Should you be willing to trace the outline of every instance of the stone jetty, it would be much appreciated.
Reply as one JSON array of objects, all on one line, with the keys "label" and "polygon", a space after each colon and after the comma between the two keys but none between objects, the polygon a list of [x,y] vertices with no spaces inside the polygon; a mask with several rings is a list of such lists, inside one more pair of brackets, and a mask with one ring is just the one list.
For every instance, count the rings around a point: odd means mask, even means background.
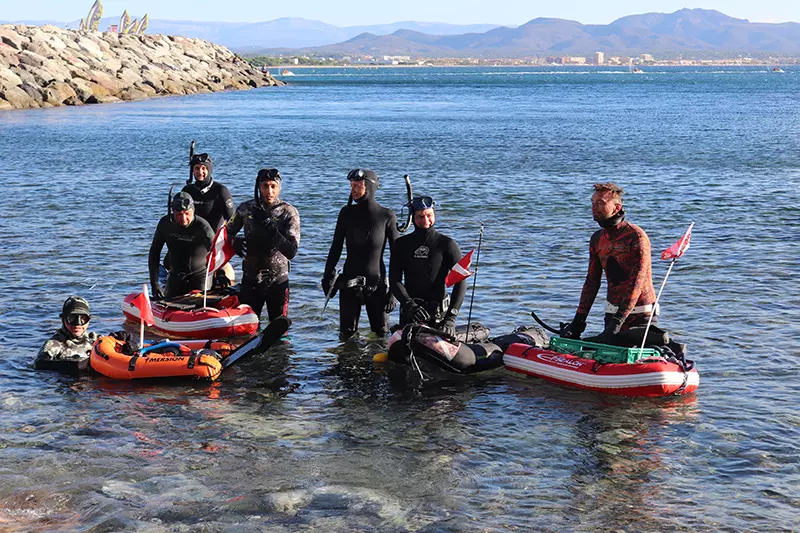
[{"label": "stone jetty", "polygon": [[281,85],[281,81],[261,72],[226,48],[203,40],[177,36],[120,34],[107,32],[85,32],[49,26],[0,25],[0,110],[34,108],[139,100],[156,96],[193,94]]}]

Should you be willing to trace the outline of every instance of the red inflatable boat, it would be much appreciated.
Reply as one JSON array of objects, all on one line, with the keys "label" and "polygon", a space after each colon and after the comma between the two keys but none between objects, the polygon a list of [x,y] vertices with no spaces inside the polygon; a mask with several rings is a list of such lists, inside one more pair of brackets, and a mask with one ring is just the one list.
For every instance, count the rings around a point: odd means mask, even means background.
[{"label": "red inflatable boat", "polygon": [[[224,338],[238,336],[253,336],[258,329],[259,319],[249,305],[240,304],[236,294],[208,295],[207,307],[202,307],[203,301],[202,292],[196,291],[187,295],[168,301],[153,301],[151,305],[155,324],[153,329],[170,337],[191,338]],[[140,320],[139,310],[131,302],[140,294],[136,292],[128,295],[122,305],[122,310],[127,320],[138,324]]]},{"label": "red inflatable boat", "polygon": [[653,397],[688,394],[693,392],[699,387],[699,375],[694,367],[687,370],[680,364],[670,361],[660,356],[649,353],[642,359],[629,363],[605,363],[588,357],[585,352],[581,354],[560,353],[552,349],[544,349],[522,344],[513,344],[504,352],[503,361],[506,368],[513,371],[545,379],[560,384],[613,395],[641,397]]}]

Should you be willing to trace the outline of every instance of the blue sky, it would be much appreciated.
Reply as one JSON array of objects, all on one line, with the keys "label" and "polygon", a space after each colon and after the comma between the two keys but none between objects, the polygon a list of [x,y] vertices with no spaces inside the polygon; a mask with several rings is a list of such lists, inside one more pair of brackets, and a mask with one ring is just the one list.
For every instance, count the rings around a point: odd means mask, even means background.
[{"label": "blue sky", "polygon": [[[149,14],[150,18],[180,20],[248,22],[266,21],[282,17],[300,17],[318,20],[341,26],[386,23],[407,20],[464,24],[477,23],[491,23],[509,25],[520,25],[535,17],[554,17],[576,20],[583,23],[606,24],[622,16],[650,12],[671,12],[685,7],[715,9],[732,16],[753,21],[775,22],[800,21],[800,0],[735,0],[699,1],[689,4],[680,0],[565,0],[560,2],[531,0],[401,0],[397,2],[381,2],[374,0],[298,0],[265,2],[256,0],[108,0],[103,2],[106,15],[118,15],[126,8],[134,17]],[[0,0],[0,19],[7,20],[43,19],[71,21],[85,16],[94,0],[36,0],[29,2],[17,0]]]}]

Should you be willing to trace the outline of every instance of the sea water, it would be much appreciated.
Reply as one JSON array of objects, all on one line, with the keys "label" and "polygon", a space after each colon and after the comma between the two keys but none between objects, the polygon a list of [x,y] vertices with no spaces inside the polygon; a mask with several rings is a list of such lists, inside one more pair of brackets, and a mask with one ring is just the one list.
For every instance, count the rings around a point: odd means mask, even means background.
[{"label": "sea water", "polygon": [[[0,531],[793,531],[800,524],[798,391],[800,302],[800,70],[777,74],[758,68],[651,68],[635,77],[622,68],[510,68],[297,69],[286,87],[115,104],[0,113],[0,182],[4,188],[0,226],[0,350]],[[364,315],[360,339],[339,344],[336,300],[323,317],[320,278],[338,212],[348,198],[347,170],[370,167],[382,177],[377,201],[398,211],[405,200],[403,174],[410,174],[415,191],[437,199],[439,231],[457,238],[463,253],[477,246],[480,222],[485,224],[472,315],[499,335],[531,322],[531,309],[551,323],[569,320],[575,311],[587,267],[592,183],[613,180],[626,189],[626,216],[648,232],[653,246],[655,284],[661,284],[669,264],[657,256],[695,222],[691,248],[673,269],[662,297],[661,325],[687,346],[702,378],[696,395],[661,399],[624,399],[573,390],[499,370],[483,375],[422,380],[405,369],[371,362],[386,343],[368,339]],[[60,305],[69,294],[84,295],[93,307],[92,329],[102,333],[122,329],[121,299],[147,281],[147,252],[158,218],[166,214],[167,190],[187,179],[189,141],[214,157],[214,177],[229,187],[237,203],[251,198],[257,169],[277,166],[284,177],[282,197],[300,210],[303,237],[291,271],[291,340],[227,371],[218,382],[119,382],[95,376],[71,378],[29,367],[40,345],[58,326]],[[602,329],[602,291],[589,319],[589,334]],[[460,316],[466,319],[472,284]]]}]

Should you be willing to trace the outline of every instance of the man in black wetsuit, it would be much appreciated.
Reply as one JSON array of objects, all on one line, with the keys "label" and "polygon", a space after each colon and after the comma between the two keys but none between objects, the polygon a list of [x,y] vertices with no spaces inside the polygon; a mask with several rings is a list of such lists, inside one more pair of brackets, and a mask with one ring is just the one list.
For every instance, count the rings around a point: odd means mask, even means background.
[{"label": "man in black wetsuit", "polygon": [[411,323],[424,323],[453,335],[455,331],[455,321],[466,294],[466,281],[462,280],[453,287],[451,297],[447,298],[445,280],[450,270],[462,258],[458,244],[451,238],[441,234],[433,228],[436,218],[434,208],[435,203],[431,197],[415,197],[408,207],[413,212],[414,233],[397,239],[391,252],[389,277],[391,291],[401,304],[400,319],[401,326]]},{"label": "man in black wetsuit", "polygon": [[[300,237],[300,218],[296,209],[279,198],[283,178],[277,168],[259,170],[256,181],[255,198],[247,201],[238,206],[234,215],[227,224],[228,236],[237,254],[244,258],[242,264],[243,276],[239,298],[240,302],[251,306],[259,317],[266,303],[269,321],[288,313],[290,260],[297,254]],[[235,236],[244,227],[244,238]]]},{"label": "man in black wetsuit", "polygon": [[[150,249],[148,261],[150,280],[154,299],[169,298],[205,288],[206,275],[206,257],[214,237],[214,233],[208,223],[200,217],[196,216],[192,198],[188,193],[180,192],[173,200],[170,214],[161,218],[157,226]],[[159,263],[161,252],[166,243],[171,259],[171,267],[167,280],[166,293],[158,283]]]},{"label": "man in black wetsuit", "polygon": [[[192,196],[196,215],[206,220],[215,232],[226,223],[234,215],[235,207],[231,194],[226,186],[212,178],[213,163],[212,158],[206,153],[192,155],[190,166],[194,183],[190,180],[182,190]],[[214,286],[226,287],[231,285],[235,279],[235,272],[229,262],[224,267],[216,272],[214,279]]]},{"label": "man in black wetsuit", "polygon": [[385,336],[387,332],[387,315],[394,307],[394,299],[387,286],[386,269],[383,257],[387,241],[391,249],[399,234],[395,214],[390,210],[379,205],[374,197],[378,184],[378,177],[373,171],[366,169],[354,169],[348,175],[351,187],[351,198],[355,203],[343,207],[339,214],[332,244],[328,256],[322,281],[322,287],[326,296],[331,296],[336,266],[346,242],[347,254],[342,275],[339,279],[340,317],[340,337],[344,340],[352,336],[357,330],[362,304],[366,307],[371,331],[380,336]]},{"label": "man in black wetsuit", "polygon": [[215,232],[233,216],[235,208],[231,194],[227,187],[216,181],[212,177],[213,161],[207,153],[195,154],[191,159],[190,165],[194,179],[193,183],[188,183],[182,190],[190,195],[193,199],[196,215],[206,220]]}]

